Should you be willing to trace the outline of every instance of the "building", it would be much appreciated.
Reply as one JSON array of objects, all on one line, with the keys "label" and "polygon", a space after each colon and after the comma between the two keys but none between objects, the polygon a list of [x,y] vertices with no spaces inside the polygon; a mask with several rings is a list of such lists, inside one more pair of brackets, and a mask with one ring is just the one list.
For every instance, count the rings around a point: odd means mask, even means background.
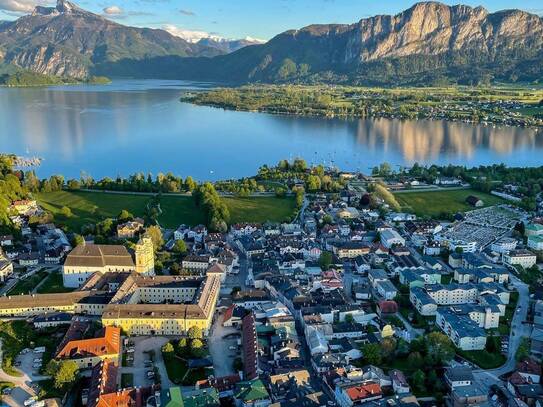
[{"label": "building", "polygon": [[244,378],[251,380],[258,378],[259,373],[258,360],[258,340],[255,322],[255,318],[253,313],[248,313],[242,320],[242,349]]},{"label": "building", "polygon": [[144,237],[136,246],[135,253],[135,257],[136,263],[126,248],[121,245],[108,245],[82,244],[78,246],[69,253],[63,267],[63,283],[65,287],[70,287],[75,288],[80,286],[94,273],[99,272],[103,274],[113,272],[131,272],[135,271],[142,274],[154,275],[154,253],[151,238]]},{"label": "building", "polygon": [[117,237],[120,239],[131,239],[135,237],[141,233],[144,229],[144,220],[140,218],[135,218],[134,220],[121,224],[117,226]]},{"label": "building", "polygon": [[69,360],[74,361],[78,365],[80,369],[85,369],[93,367],[105,360],[111,361],[117,363],[121,352],[121,329],[110,326],[106,326],[102,337],[97,338],[73,340],[69,340],[60,348],[55,357],[58,360]]},{"label": "building", "polygon": [[212,274],[203,277],[155,276],[143,276],[133,272],[119,288],[117,293],[105,308],[102,315],[102,324],[117,326],[129,335],[183,335],[193,326],[200,328],[206,335],[211,325],[220,289],[220,276]]},{"label": "building", "polygon": [[537,260],[537,256],[533,253],[527,250],[514,250],[510,252],[503,255],[503,260],[504,264],[511,266],[520,266],[524,268],[529,268],[536,264]]},{"label": "building", "polygon": [[402,371],[396,370],[391,370],[390,375],[392,381],[392,385],[393,389],[396,394],[405,394],[410,393],[410,387],[408,382],[405,376]]},{"label": "building", "polygon": [[11,261],[5,258],[0,258],[0,280],[1,282],[5,282],[8,277],[13,274],[13,265]]},{"label": "building", "polygon": [[530,223],[532,224],[528,224],[525,228],[525,235],[529,237],[539,235],[539,236],[543,235],[543,225],[538,223]]},{"label": "building", "polygon": [[453,388],[472,385],[474,380],[472,369],[466,366],[460,365],[461,366],[449,367],[446,369],[444,374],[444,378],[449,387]]},{"label": "building", "polygon": [[533,235],[528,237],[527,244],[528,248],[532,249],[536,251],[543,251],[543,235]]},{"label": "building", "polygon": [[383,246],[389,249],[393,246],[398,245],[404,246],[405,244],[405,239],[400,236],[398,232],[392,229],[388,229],[381,232],[381,242]]},{"label": "building", "polygon": [[336,384],[334,395],[336,401],[340,407],[350,407],[355,406],[375,400],[377,400],[383,397],[381,386],[377,383],[372,381],[355,383],[348,381],[350,382]]},{"label": "building", "polygon": [[467,351],[474,350],[484,350],[486,343],[486,333],[484,329],[479,326],[476,322],[462,312],[458,312],[455,307],[438,308],[436,315],[436,325],[440,327],[445,334],[450,338],[457,348]]},{"label": "building", "polygon": [[475,196],[471,195],[466,198],[466,203],[474,207],[480,207],[484,206],[484,202],[479,198]]}]

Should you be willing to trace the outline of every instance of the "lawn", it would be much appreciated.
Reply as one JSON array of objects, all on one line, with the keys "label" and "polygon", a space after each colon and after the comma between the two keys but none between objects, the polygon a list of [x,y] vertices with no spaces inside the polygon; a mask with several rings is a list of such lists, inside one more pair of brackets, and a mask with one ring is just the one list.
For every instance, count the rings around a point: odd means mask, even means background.
[{"label": "lawn", "polygon": [[483,200],[485,206],[489,206],[504,203],[503,199],[492,195],[479,192],[472,189],[462,189],[460,190],[445,190],[426,192],[406,192],[393,194],[396,198],[403,210],[413,212],[418,216],[437,217],[447,214],[453,214],[457,212],[463,212],[476,209],[465,202],[468,196],[473,195]]},{"label": "lawn", "polygon": [[249,198],[233,198],[227,197],[225,201],[229,209],[231,216],[230,223],[248,222],[263,223],[267,221],[280,222],[284,221],[290,218],[295,214],[296,208],[295,200],[291,198],[263,197]]},{"label": "lawn", "polygon": [[42,280],[46,278],[48,274],[46,271],[42,270],[23,280],[20,280],[7,294],[12,295],[29,294]]},{"label": "lawn", "polygon": [[63,280],[61,272],[51,272],[43,284],[37,289],[37,293],[42,294],[61,293],[65,293],[70,292],[74,290],[73,288],[67,288],[63,286]]},{"label": "lawn", "polygon": [[[53,213],[57,222],[65,225],[72,231],[79,232],[84,224],[94,224],[106,218],[115,218],[123,208],[137,216],[143,216],[151,197],[138,195],[124,194],[110,194],[98,192],[76,192],[60,191],[48,193],[38,193],[35,197],[43,208]],[[230,209],[231,217],[231,223],[246,222],[260,222],[271,221],[280,222],[292,217],[295,212],[295,202],[293,198],[262,197],[250,198],[243,198],[229,197],[224,199]],[[192,197],[174,196],[162,196],[160,202],[162,213],[158,219],[161,226],[168,228],[175,228],[181,224],[196,225],[205,221],[203,213],[195,206]],[[70,207],[73,216],[67,218],[60,213],[63,206]]]},{"label": "lawn", "polygon": [[464,351],[458,350],[457,352],[460,356],[482,368],[483,369],[494,369],[500,367],[505,363],[507,358],[503,354],[499,353],[491,353],[485,350],[471,351]]},{"label": "lawn", "polygon": [[163,352],[163,357],[167,372],[169,378],[173,383],[178,384],[182,383],[189,369],[188,370],[187,362],[179,358],[174,356],[170,356]]}]

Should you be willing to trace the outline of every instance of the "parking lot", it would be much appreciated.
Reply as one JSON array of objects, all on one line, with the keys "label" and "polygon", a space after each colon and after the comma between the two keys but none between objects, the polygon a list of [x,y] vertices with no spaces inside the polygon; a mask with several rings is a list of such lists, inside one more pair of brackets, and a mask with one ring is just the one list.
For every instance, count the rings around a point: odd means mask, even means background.
[{"label": "parking lot", "polygon": [[220,377],[236,373],[233,368],[234,360],[240,355],[238,350],[237,341],[241,336],[239,330],[235,328],[222,326],[223,319],[223,315],[221,314],[216,316],[210,334],[208,343],[209,347],[210,355],[213,361],[214,372],[216,377]]},{"label": "parking lot", "polygon": [[168,377],[166,368],[162,356],[161,347],[168,342],[169,338],[165,337],[138,337],[129,339],[130,343],[128,346],[123,346],[123,355],[127,349],[127,355],[128,359],[133,361],[127,365],[121,368],[121,374],[133,374],[133,385],[139,387],[148,386],[154,382],[157,378],[152,376],[147,372],[152,372],[156,369],[159,375],[162,386],[167,388],[173,386]]},{"label": "parking lot", "polygon": [[39,374],[39,370],[41,363],[43,353],[35,353],[31,350],[24,350],[15,360],[14,364],[17,370],[21,371],[21,376],[17,377],[9,376],[2,371],[0,375],[0,380],[14,383],[15,387],[10,392],[3,395],[2,405],[15,406],[23,406],[25,401],[36,396],[39,388],[36,382],[48,378]]}]

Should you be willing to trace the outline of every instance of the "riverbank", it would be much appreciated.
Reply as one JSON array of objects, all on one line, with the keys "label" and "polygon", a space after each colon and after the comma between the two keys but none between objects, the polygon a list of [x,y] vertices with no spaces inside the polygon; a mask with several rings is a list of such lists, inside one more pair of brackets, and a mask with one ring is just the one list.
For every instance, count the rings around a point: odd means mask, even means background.
[{"label": "riverbank", "polygon": [[499,125],[526,127],[543,127],[543,90],[526,87],[463,87],[459,86],[438,88],[397,88],[393,89],[353,87],[335,87],[321,85],[305,86],[260,85],[235,88],[223,88],[188,94],[181,98],[182,102],[231,110],[286,115],[347,118],[375,118],[443,120],[476,124]]}]

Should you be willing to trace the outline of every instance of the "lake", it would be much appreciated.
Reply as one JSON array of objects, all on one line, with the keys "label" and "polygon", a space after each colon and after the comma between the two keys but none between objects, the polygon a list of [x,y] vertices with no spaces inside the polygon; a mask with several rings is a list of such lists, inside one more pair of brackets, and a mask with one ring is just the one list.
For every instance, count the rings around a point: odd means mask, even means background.
[{"label": "lake", "polygon": [[383,119],[350,120],[281,116],[256,113],[238,112],[180,103],[179,98],[186,90],[206,88],[210,85],[178,81],[146,80],[118,80],[109,85],[85,85],[20,89],[0,88],[0,151],[44,158],[43,162],[36,172],[43,177],[58,173],[77,179],[83,171],[95,178],[125,176],[138,171],[156,173],[170,171],[183,177],[190,175],[199,180],[235,178],[254,174],[261,164],[274,164],[284,158],[302,157],[314,164],[336,165],[342,169],[369,172],[372,167],[386,161],[395,166],[411,165],[415,162],[444,164],[451,163],[472,166],[502,163],[512,166],[534,166],[543,164],[543,130],[506,127],[479,126],[441,121],[406,121]]}]

